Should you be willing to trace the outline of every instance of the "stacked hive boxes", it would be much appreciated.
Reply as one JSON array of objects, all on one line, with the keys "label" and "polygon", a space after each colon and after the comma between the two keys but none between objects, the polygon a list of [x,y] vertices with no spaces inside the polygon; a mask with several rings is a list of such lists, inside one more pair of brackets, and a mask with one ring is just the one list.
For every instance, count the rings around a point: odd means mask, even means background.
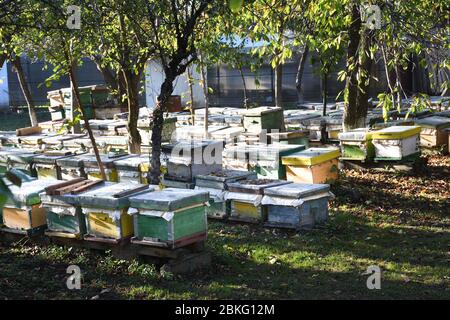
[{"label": "stacked hive boxes", "polygon": [[132,218],[128,213],[129,201],[129,197],[135,194],[145,191],[151,191],[155,190],[155,186],[142,185],[133,183],[105,183],[105,186],[85,193],[79,196],[79,203],[86,218],[87,233],[84,240],[110,240],[114,242],[120,241],[133,235],[133,225]]},{"label": "stacked hive boxes", "polygon": [[225,195],[224,199],[230,201],[231,210],[229,219],[231,220],[255,223],[261,223],[266,221],[267,213],[266,209],[261,203],[264,189],[276,186],[291,183],[287,181],[264,179],[258,180],[244,180],[228,184],[228,190]]},{"label": "stacked hive boxes", "polygon": [[276,132],[269,133],[267,134],[268,138],[268,143],[292,144],[297,145],[303,145],[307,148],[309,145],[309,132],[306,130],[293,130],[295,131],[281,132],[274,133]]},{"label": "stacked hive boxes", "polygon": [[206,240],[207,234],[207,221],[205,211],[205,205],[209,199],[208,192],[196,190],[187,190],[168,188],[158,192],[143,193],[130,198],[130,214],[134,214],[134,237],[131,241],[134,243],[175,248]]},{"label": "stacked hive boxes", "polygon": [[406,158],[415,156],[419,154],[419,136],[421,128],[417,126],[393,126],[372,133],[373,144],[375,148],[375,160],[402,160]]},{"label": "stacked hive boxes", "polygon": [[197,175],[208,174],[222,169],[222,159],[223,143],[220,141],[201,141],[197,142],[193,141],[183,141],[172,144],[163,146],[163,152],[168,157],[167,162],[167,174],[164,178],[163,185],[170,187],[179,187],[177,182],[186,183],[188,188],[194,188],[194,180]]},{"label": "stacked hive boxes", "polygon": [[41,155],[36,156],[33,161],[36,169],[38,178],[41,179],[55,179],[62,180],[61,169],[57,164],[58,159],[63,159],[72,156],[71,152],[49,151]]},{"label": "stacked hive boxes", "polygon": [[266,226],[275,227],[281,227],[299,229],[308,229],[314,227],[316,223],[324,223],[328,218],[328,201],[333,195],[329,192],[330,186],[326,184],[306,184],[292,183],[279,186],[271,187],[264,189],[264,195],[261,204],[267,208],[267,219]]},{"label": "stacked hive boxes", "polygon": [[132,155],[132,156],[119,160],[115,160],[114,162],[118,175],[118,181],[123,182],[136,183],[147,184],[147,175],[150,170],[150,160],[148,155]]},{"label": "stacked hive boxes", "polygon": [[41,202],[39,194],[45,190],[45,188],[59,183],[61,181],[55,180],[33,180],[23,181],[20,187],[12,184],[5,179],[3,180],[8,186],[13,197],[12,199],[8,199],[4,208],[3,209],[3,223],[7,231],[13,232],[18,231],[23,231],[30,235],[43,232],[46,226],[46,220],[45,211],[41,206]]},{"label": "stacked hive boxes", "polygon": [[[114,162],[118,160],[128,159],[131,155],[112,155],[114,156],[106,155],[100,155],[101,160],[103,164],[107,178],[107,181],[116,182],[118,181],[118,174]],[[82,158],[84,170],[86,174],[87,178],[97,180],[102,179],[101,175],[95,155],[83,155]]]},{"label": "stacked hive boxes", "polygon": [[415,124],[421,126],[420,141],[420,145],[426,147],[439,147],[446,144],[448,139],[445,129],[450,128],[450,118],[436,116],[424,118],[415,121]]},{"label": "stacked hive boxes", "polygon": [[207,216],[213,218],[223,219],[229,216],[230,212],[230,202],[225,200],[225,192],[228,188],[228,184],[234,182],[247,179],[256,179],[256,173],[244,171],[228,170],[224,170],[205,175],[201,175],[197,176],[195,189],[209,192],[210,199],[209,200],[209,206],[206,208]]},{"label": "stacked hive boxes", "polygon": [[278,107],[260,107],[251,109],[242,112],[243,118],[243,125],[246,131],[251,132],[260,132],[264,130],[275,130],[284,131],[285,128],[284,124],[284,120],[283,109]]},{"label": "stacked hive boxes", "polygon": [[85,193],[103,187],[104,181],[91,181],[80,178],[58,184],[46,189],[46,191],[40,194],[42,205],[46,212],[47,228],[46,235],[81,239],[86,232],[86,226],[85,217],[81,209],[79,201],[79,197]]},{"label": "stacked hive boxes", "polygon": [[40,153],[29,150],[10,148],[2,148],[0,151],[0,167],[9,169],[13,168],[21,171],[30,176],[36,177],[37,174],[35,168],[33,160]]},{"label": "stacked hive boxes", "polygon": [[341,151],[341,160],[356,160],[363,161],[370,160],[374,158],[375,152],[374,147],[372,141],[372,136],[368,129],[364,128],[360,128],[362,129],[357,129],[343,133],[340,133],[339,136]]},{"label": "stacked hive boxes", "polygon": [[338,159],[340,155],[339,149],[335,148],[311,148],[286,156],[282,156],[282,162],[286,167],[287,180],[295,182],[306,183],[323,183],[327,182],[330,183],[334,181],[338,178]]}]

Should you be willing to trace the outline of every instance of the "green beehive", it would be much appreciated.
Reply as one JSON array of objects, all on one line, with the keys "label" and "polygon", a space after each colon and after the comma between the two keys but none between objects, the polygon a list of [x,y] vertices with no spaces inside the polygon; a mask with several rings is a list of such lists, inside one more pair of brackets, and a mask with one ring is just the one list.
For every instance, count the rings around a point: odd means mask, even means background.
[{"label": "green beehive", "polygon": [[298,145],[304,145],[307,149],[309,145],[309,131],[305,130],[292,130],[294,131],[268,133],[267,135],[270,140],[269,143],[289,144]]},{"label": "green beehive", "polygon": [[256,172],[259,178],[272,179],[286,179],[286,170],[282,163],[281,158],[288,155],[304,150],[305,146],[301,145],[285,144],[273,144],[269,145],[252,145],[248,147],[249,151],[249,160],[250,170]]},{"label": "green beehive", "polygon": [[180,247],[206,240],[207,234],[207,223],[205,211],[205,204],[209,199],[208,192],[193,190],[187,190],[168,188],[159,192],[145,193],[130,198],[130,211],[134,216],[134,222],[135,236],[131,241],[135,243],[174,248]]},{"label": "green beehive", "polygon": [[260,132],[264,130],[274,130],[284,131],[284,120],[283,109],[278,107],[259,107],[257,108],[250,109],[243,112],[243,125],[246,131],[255,132]]},{"label": "green beehive", "polygon": [[4,167],[2,170],[14,168],[19,170],[30,176],[36,177],[37,175],[33,161],[34,158],[40,154],[31,150],[18,149],[14,148],[2,148],[0,151],[0,167]]},{"label": "green beehive", "polygon": [[[41,193],[40,195],[42,206],[46,212],[47,228],[46,235],[81,239],[86,232],[86,226],[85,217],[82,211],[79,200],[82,195],[90,191],[95,190],[104,186],[104,181],[87,188],[84,188],[82,192],[75,192],[73,191],[79,179],[71,180],[75,183],[71,184],[73,188],[67,192],[63,192],[60,194],[54,194],[50,191]],[[69,182],[63,183],[67,185],[62,187],[67,189],[67,188]],[[89,182],[87,179],[85,182]]]},{"label": "green beehive", "polygon": [[373,159],[375,155],[375,150],[372,141],[372,136],[368,129],[364,128],[354,130],[339,134],[339,137],[341,149],[341,160],[353,160],[364,161]]},{"label": "green beehive", "polygon": [[201,175],[197,176],[195,189],[209,192],[210,197],[209,202],[209,206],[206,207],[207,216],[212,218],[223,219],[229,216],[230,212],[230,202],[224,199],[225,192],[229,183],[247,179],[257,179],[256,173],[247,171],[229,170],[224,170],[205,175]]}]

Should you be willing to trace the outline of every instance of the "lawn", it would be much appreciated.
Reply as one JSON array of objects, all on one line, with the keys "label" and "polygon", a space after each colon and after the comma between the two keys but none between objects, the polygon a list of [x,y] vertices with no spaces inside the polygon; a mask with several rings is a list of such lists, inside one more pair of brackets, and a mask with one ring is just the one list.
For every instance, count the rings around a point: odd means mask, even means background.
[{"label": "lawn", "polygon": [[[135,261],[116,260],[110,253],[101,254],[79,249],[69,249],[56,246],[37,246],[20,243],[0,246],[0,299],[26,298],[31,299],[104,299],[277,299],[355,299],[450,299],[450,189],[448,156],[427,156],[428,168],[418,175],[391,173],[361,172],[349,170],[343,171],[340,183],[332,188],[337,197],[332,205],[330,222],[320,228],[299,234],[291,231],[264,228],[256,226],[211,222],[207,249],[212,253],[213,263],[210,269],[189,275],[160,274],[153,265]],[[66,267],[71,264],[80,265],[84,279],[82,289],[71,291],[66,288]],[[364,273],[369,265],[378,265],[382,270],[381,290],[368,290],[366,286],[367,277]]]}]

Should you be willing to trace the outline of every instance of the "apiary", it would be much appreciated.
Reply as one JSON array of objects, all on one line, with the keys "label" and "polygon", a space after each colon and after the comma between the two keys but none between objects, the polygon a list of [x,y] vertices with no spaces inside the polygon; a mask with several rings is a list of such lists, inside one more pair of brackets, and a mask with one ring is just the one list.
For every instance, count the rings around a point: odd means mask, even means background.
[{"label": "apiary", "polygon": [[46,220],[45,211],[41,206],[41,202],[39,194],[45,190],[45,188],[59,183],[61,181],[55,180],[43,180],[31,179],[26,181],[22,181],[21,187],[15,185],[4,179],[4,182],[8,185],[13,197],[12,199],[8,199],[3,209],[3,224],[6,229],[2,229],[5,231],[16,232],[25,232],[29,235],[37,234],[44,231],[46,226]]},{"label": "apiary", "polygon": [[[116,182],[118,181],[118,173],[114,163],[114,161],[127,159],[131,156],[127,154],[123,155],[123,154],[116,155],[112,154],[101,154],[100,157],[104,167],[105,173],[107,177],[107,181]],[[85,172],[88,179],[97,180],[103,179],[102,178],[95,155],[86,154],[82,156],[83,166]]]},{"label": "apiary", "polygon": [[[99,152],[103,154],[108,154],[112,150],[117,150],[128,151],[128,136],[99,136],[94,139],[98,147]],[[79,144],[81,147],[81,142],[89,151],[93,152],[92,141],[89,139],[85,140],[79,140]]]},{"label": "apiary", "polygon": [[55,134],[30,134],[32,135],[20,136],[18,137],[19,143],[22,148],[33,149],[38,150],[36,149],[40,149],[45,139],[57,135]]},{"label": "apiary", "polygon": [[70,151],[66,152],[62,151],[48,151],[40,155],[37,155],[33,160],[37,174],[38,179],[53,179],[62,180],[61,169],[57,164],[57,160],[65,158],[74,155]]},{"label": "apiary", "polygon": [[[205,130],[204,126],[181,126],[183,127],[178,127],[176,130],[175,139],[172,138],[173,141],[190,140],[199,141],[203,139],[205,139]],[[223,125],[219,126],[214,126],[210,125],[212,126],[208,126],[208,135],[212,134],[212,133],[226,128],[228,127]]]},{"label": "apiary", "polygon": [[264,195],[261,204],[267,208],[267,219],[266,226],[275,227],[293,228],[299,230],[312,228],[317,223],[324,223],[328,218],[328,200],[333,196],[330,192],[330,186],[327,184],[314,184],[292,183],[284,185],[272,187],[264,189]]},{"label": "apiary", "polygon": [[242,111],[243,119],[243,125],[246,131],[253,132],[260,132],[264,130],[271,130],[276,129],[283,132],[285,128],[284,124],[284,120],[283,109],[279,107],[259,107],[257,108],[250,109]]},{"label": "apiary", "polygon": [[90,181],[82,178],[72,180],[59,183],[48,188],[39,195],[42,203],[42,207],[45,208],[47,225],[46,235],[53,236],[81,239],[86,232],[86,221],[79,202],[79,197],[85,193],[103,187],[105,183],[102,181]]},{"label": "apiary", "polygon": [[244,180],[231,183],[228,184],[228,190],[225,195],[224,199],[230,202],[230,220],[254,223],[261,223],[266,221],[267,215],[266,207],[262,206],[261,203],[263,196],[263,192],[265,188],[272,187],[291,183],[290,182],[281,180],[261,179],[257,179],[253,180]]},{"label": "apiary", "polygon": [[116,160],[115,159],[114,164],[116,168],[118,176],[118,182],[139,183],[144,184],[148,184],[147,179],[147,175],[150,170],[150,162],[149,155],[129,155],[131,156],[124,159]]},{"label": "apiary", "polygon": [[372,139],[375,149],[375,160],[401,160],[407,157],[414,156],[419,153],[419,135],[422,127],[417,126],[393,126],[372,133]]},{"label": "apiary", "polygon": [[221,170],[223,171],[214,172],[207,175],[200,175],[196,177],[196,184],[195,189],[209,192],[209,206],[206,207],[206,212],[208,217],[222,219],[228,216],[230,212],[230,203],[224,199],[225,192],[229,183],[247,179],[256,179],[257,177],[256,173],[252,172],[232,170]]},{"label": "apiary", "polygon": [[415,124],[421,127],[420,138],[420,145],[424,147],[438,147],[447,144],[448,139],[446,134],[445,129],[450,128],[450,118],[436,116],[429,117],[415,120]]},{"label": "apiary", "polygon": [[281,144],[285,144],[304,145],[307,149],[309,146],[309,132],[306,130],[293,130],[293,131],[270,133],[267,134],[268,138],[268,143],[274,144],[277,143]]},{"label": "apiary", "polygon": [[328,140],[333,141],[337,141],[339,140],[338,136],[342,131],[342,125],[343,119],[342,121],[342,116],[338,115],[339,116],[335,117],[330,116],[325,118],[327,136]]},{"label": "apiary", "polygon": [[168,157],[167,164],[167,179],[179,180],[187,182],[194,182],[194,178],[198,175],[206,174],[217,171],[222,169],[222,159],[223,143],[220,141],[183,141],[172,144],[169,144],[162,147],[162,152]]},{"label": "apiary", "polygon": [[196,190],[187,190],[168,188],[158,192],[143,193],[130,198],[130,208],[129,212],[133,215],[135,235],[132,240],[133,243],[173,248],[181,247],[198,242],[205,241],[207,236],[207,220],[205,212],[205,205],[208,201],[209,197],[208,192]]},{"label": "apiary", "polygon": [[87,234],[84,239],[89,240],[93,238],[110,239],[114,241],[118,241],[133,236],[133,224],[132,217],[128,214],[129,200],[130,196],[142,192],[155,190],[156,186],[143,185],[132,183],[114,183],[106,182],[103,187],[84,193],[79,196],[79,201],[82,211],[86,218],[86,222]]},{"label": "apiary", "polygon": [[2,148],[0,151],[0,167],[5,167],[8,169],[14,168],[19,170],[30,176],[36,177],[37,175],[34,164],[33,159],[40,153],[37,151],[23,149],[11,148]]},{"label": "apiary", "polygon": [[[164,118],[162,134],[161,138],[163,142],[170,142],[174,133],[176,129],[177,118],[172,116]],[[144,118],[138,120],[138,130],[141,136],[142,144],[145,145],[151,145],[151,138],[152,132],[150,129],[150,125],[151,121],[150,118]]]},{"label": "apiary", "polygon": [[335,148],[311,148],[282,157],[282,162],[286,167],[286,172],[287,180],[294,182],[305,183],[331,183],[338,179],[338,159],[340,155],[339,149]]},{"label": "apiary", "polygon": [[282,164],[281,159],[284,156],[292,154],[305,149],[304,145],[280,144],[275,144],[267,145],[261,144],[263,145],[252,145],[248,147],[249,151],[249,162],[250,170],[256,172],[259,178],[272,179],[286,179],[286,172],[285,168]]},{"label": "apiary", "polygon": [[59,150],[64,149],[78,149],[78,145],[76,148],[73,148],[73,140],[79,140],[77,139],[87,138],[85,134],[57,134],[59,135],[50,136],[43,139],[42,140],[42,144],[43,148],[47,150],[50,149],[55,149]]},{"label": "apiary", "polygon": [[375,154],[375,150],[372,141],[372,133],[366,128],[361,128],[339,134],[340,145],[341,151],[341,160],[353,160],[364,161],[373,159]]}]

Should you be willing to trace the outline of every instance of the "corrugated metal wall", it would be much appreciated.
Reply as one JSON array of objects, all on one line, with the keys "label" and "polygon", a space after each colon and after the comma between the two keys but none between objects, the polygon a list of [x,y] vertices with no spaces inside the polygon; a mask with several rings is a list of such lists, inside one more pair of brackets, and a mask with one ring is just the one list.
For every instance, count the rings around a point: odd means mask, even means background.
[{"label": "corrugated metal wall", "polygon": [[[219,65],[208,69],[208,85],[214,89],[211,98],[212,104],[220,106],[242,106],[244,97],[242,80],[239,70],[230,68],[225,65]],[[271,67],[267,64],[256,72],[252,72],[249,68],[243,68],[244,75],[248,92],[249,103],[257,103],[261,105],[274,105],[274,73]],[[295,81],[298,65],[299,57],[295,56],[283,65],[283,99],[285,106],[295,106],[297,102],[297,93],[295,85]],[[305,68],[303,77],[304,101],[322,101],[321,92],[321,80],[316,70],[317,67],[311,65],[311,55],[305,63]],[[382,64],[379,63],[373,66],[374,76],[378,78],[380,82],[372,81],[370,91],[371,96],[376,97],[377,94],[385,90],[386,84],[384,70]],[[328,86],[329,101],[333,101],[338,94],[344,87],[344,82],[337,81],[337,72],[334,72],[329,75]],[[337,69],[342,70],[345,66],[344,58]],[[259,86],[256,85],[255,78],[259,80]]]}]

